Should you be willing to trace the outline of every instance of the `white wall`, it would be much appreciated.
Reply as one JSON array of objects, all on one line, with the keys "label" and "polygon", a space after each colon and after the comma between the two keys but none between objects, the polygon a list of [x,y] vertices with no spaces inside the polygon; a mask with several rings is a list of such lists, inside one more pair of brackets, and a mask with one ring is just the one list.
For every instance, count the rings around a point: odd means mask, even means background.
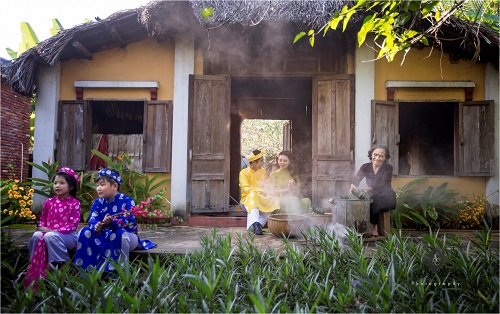
[{"label": "white wall", "polygon": [[195,58],[194,45],[194,36],[181,35],[177,37],[175,41],[174,87],[173,111],[172,152],[171,192],[171,208],[175,210],[179,215],[181,212],[186,213],[187,188],[187,162],[188,140],[188,112],[189,90],[189,75],[194,73],[194,62]]},{"label": "white wall", "polygon": [[373,50],[364,45],[357,49],[355,55],[355,172],[363,164],[369,162],[367,155],[369,150],[371,147],[371,102],[374,98],[374,89],[375,61],[368,61],[374,59],[374,55]]},{"label": "white wall", "polygon": [[[39,85],[35,105],[35,118],[34,141],[33,162],[40,165],[44,162],[54,163],[54,154],[56,146],[55,140],[55,136],[57,129],[57,113],[60,85],[60,65],[58,62],[54,67],[44,66],[40,67],[37,79]],[[41,208],[46,198],[42,196],[35,194],[33,198],[34,204],[33,206],[34,212],[41,212]],[[37,178],[47,179],[46,174],[34,167],[32,177]]]},{"label": "white wall", "polygon": [[494,162],[495,169],[492,177],[488,179],[486,186],[486,195],[489,196],[488,201],[490,203],[499,205],[499,190],[500,168],[499,160],[500,126],[500,111],[499,104],[500,106],[499,95],[499,69],[489,64],[488,65],[485,72],[485,100],[494,100],[495,112],[495,137],[494,144],[495,142],[494,153],[495,157]]}]

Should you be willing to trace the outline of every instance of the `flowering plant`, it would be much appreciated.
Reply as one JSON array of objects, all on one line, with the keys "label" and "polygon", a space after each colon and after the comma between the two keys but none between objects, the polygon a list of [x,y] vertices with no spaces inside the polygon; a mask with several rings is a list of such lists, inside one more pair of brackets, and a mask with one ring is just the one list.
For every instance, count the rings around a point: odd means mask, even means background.
[{"label": "flowering plant", "polygon": [[464,195],[460,201],[454,202],[458,210],[458,219],[456,223],[457,227],[464,229],[471,229],[476,228],[480,226],[484,217],[486,210],[487,199],[483,196],[474,196],[473,200],[471,201],[466,200]]},{"label": "flowering plant", "polygon": [[134,207],[131,208],[131,213],[135,216],[137,223],[146,223],[151,222],[152,218],[161,219],[159,220],[166,219],[173,217],[173,213],[171,209],[167,209],[167,205],[170,205],[170,201],[162,195],[165,193],[165,189],[161,189],[158,193],[151,197],[141,202]]},{"label": "flowering plant", "polygon": [[20,184],[19,180],[8,179],[1,182],[2,187],[1,190],[1,202],[2,208],[1,217],[2,215],[1,224],[3,224],[13,219],[20,218],[20,219],[35,220],[36,216],[31,211],[31,206],[33,203],[32,196],[33,198],[34,189],[29,185]]}]

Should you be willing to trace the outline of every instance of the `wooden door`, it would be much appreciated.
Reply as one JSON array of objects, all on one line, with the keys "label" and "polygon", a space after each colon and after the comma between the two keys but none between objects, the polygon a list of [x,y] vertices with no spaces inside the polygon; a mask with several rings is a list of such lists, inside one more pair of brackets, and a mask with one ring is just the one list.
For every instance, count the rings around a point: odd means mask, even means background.
[{"label": "wooden door", "polygon": [[188,156],[188,205],[192,213],[229,212],[229,186],[230,164],[230,139],[229,135],[230,121],[230,77],[226,75],[208,76],[196,76],[190,75],[190,84]]},{"label": "wooden door", "polygon": [[291,144],[292,146],[292,135],[291,131],[292,127],[292,121],[289,121],[283,125],[283,151],[291,151],[292,149]]},{"label": "wooden door", "polygon": [[337,198],[344,194],[349,194],[350,180],[353,171],[354,159],[354,83],[352,75],[340,75],[338,76],[323,76],[313,78],[312,137],[312,157],[313,165],[312,170],[313,174],[312,185],[313,206],[320,206],[326,208],[331,208],[328,199]]},{"label": "wooden door", "polygon": [[399,144],[400,140],[399,129],[399,102],[389,101],[372,100],[372,146],[378,144],[386,145],[389,149],[390,155],[390,159],[389,163],[393,166],[393,175],[399,175]]}]

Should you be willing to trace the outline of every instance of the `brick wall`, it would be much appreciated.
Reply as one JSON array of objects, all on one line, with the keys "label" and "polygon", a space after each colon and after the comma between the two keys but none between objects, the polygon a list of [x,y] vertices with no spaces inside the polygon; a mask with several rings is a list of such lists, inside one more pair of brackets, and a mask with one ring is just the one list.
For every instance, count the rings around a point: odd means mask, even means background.
[{"label": "brick wall", "polygon": [[[0,163],[1,169],[0,176],[2,180],[8,178],[17,179],[21,179],[21,164],[22,166],[22,180],[26,181],[28,174],[29,149],[30,145],[29,140],[30,117],[31,109],[30,97],[24,96],[10,89],[2,77],[1,83],[0,102],[0,127],[1,131],[0,144]],[[7,167],[10,163],[14,166],[12,171]]]}]

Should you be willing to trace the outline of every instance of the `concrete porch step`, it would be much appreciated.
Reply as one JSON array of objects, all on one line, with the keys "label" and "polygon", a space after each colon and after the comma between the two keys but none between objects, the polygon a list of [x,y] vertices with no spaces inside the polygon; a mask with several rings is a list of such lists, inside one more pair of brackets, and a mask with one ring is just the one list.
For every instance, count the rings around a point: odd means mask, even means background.
[{"label": "concrete porch step", "polygon": [[194,226],[203,227],[246,227],[246,223],[247,219],[246,212],[244,216],[240,215],[232,215],[228,214],[224,215],[191,215],[182,225]]}]

